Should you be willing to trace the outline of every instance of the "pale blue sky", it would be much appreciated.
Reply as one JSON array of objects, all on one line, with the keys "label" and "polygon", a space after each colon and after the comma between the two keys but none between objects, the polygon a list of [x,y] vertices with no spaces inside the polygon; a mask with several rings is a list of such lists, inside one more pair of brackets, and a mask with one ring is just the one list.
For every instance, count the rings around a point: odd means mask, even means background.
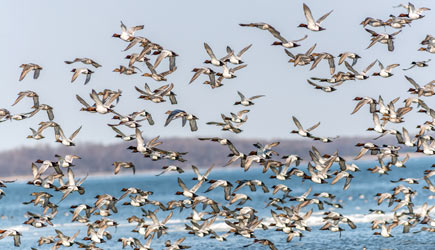
[{"label": "pale blue sky", "polygon": [[[380,93],[386,102],[400,95],[402,100],[408,96],[406,90],[411,86],[403,76],[404,72],[422,85],[433,80],[432,67],[401,71],[412,62],[432,58],[432,54],[417,51],[420,41],[433,30],[435,11],[425,12],[426,17],[404,28],[395,41],[395,52],[389,53],[385,45],[377,44],[366,51],[370,36],[359,23],[367,16],[384,19],[390,15],[404,13],[404,9],[391,7],[405,2],[395,1],[272,1],[177,1],[78,1],[5,1],[0,11],[3,28],[0,38],[1,76],[0,108],[6,108],[14,113],[30,111],[31,101],[25,100],[15,106],[10,107],[19,91],[32,90],[40,94],[40,102],[54,106],[55,119],[69,135],[82,124],[83,128],[77,138],[78,143],[86,141],[109,143],[117,142],[112,131],[106,124],[111,123],[110,116],[80,112],[80,105],[75,98],[76,93],[88,100],[91,89],[122,89],[123,95],[115,110],[124,114],[145,108],[152,114],[156,123],[152,128],[143,122],[144,136],[234,136],[228,132],[222,132],[218,127],[206,125],[207,121],[219,121],[221,112],[226,114],[242,109],[232,104],[238,99],[237,89],[249,96],[263,94],[267,96],[257,100],[250,110],[248,122],[241,128],[245,131],[236,136],[242,138],[298,138],[288,133],[295,127],[291,120],[292,115],[297,116],[303,125],[310,126],[318,121],[322,121],[315,134],[321,136],[350,135],[371,135],[364,130],[372,124],[371,116],[365,108],[355,115],[349,116],[355,105],[354,96],[368,96],[377,97]],[[302,46],[291,50],[294,54],[304,52],[316,42],[316,52],[328,52],[334,55],[347,51],[354,51],[363,57],[354,68],[361,70],[377,58],[385,65],[399,63],[401,67],[394,70],[395,75],[387,80],[373,77],[365,81],[348,81],[334,93],[324,93],[307,84],[306,79],[310,77],[329,77],[327,62],[321,62],[315,70],[309,72],[309,67],[293,67],[281,47],[270,46],[275,39],[268,32],[257,29],[239,27],[239,23],[266,22],[274,26],[285,37],[290,40],[299,39],[308,33],[309,38],[301,42]],[[127,76],[111,72],[116,66],[129,64],[124,58],[129,53],[138,52],[138,47],[125,52],[120,51],[128,44],[120,40],[111,37],[113,33],[119,33],[121,20],[128,26],[144,24],[145,29],[136,33],[178,53],[177,64],[178,70],[168,77],[168,83],[174,82],[179,105],[172,105],[168,102],[159,104],[137,100],[138,95],[133,86],[142,87],[147,82],[153,89],[163,84],[139,75]],[[194,67],[201,67],[207,56],[202,43],[207,42],[219,58],[224,55],[227,44],[237,51],[252,43],[252,48],[245,54],[244,60],[249,66],[237,72],[237,78],[224,81],[224,86],[213,90],[200,83],[207,78],[203,76],[192,84],[188,85]],[[54,142],[54,137],[51,131],[44,132],[47,138],[40,141],[28,140],[29,127],[37,128],[40,121],[48,119],[41,113],[28,120],[0,123],[0,150],[26,145],[30,146]],[[83,75],[74,83],[70,83],[72,75],[71,70],[79,64],[67,65],[62,62],[76,57],[90,57],[104,66],[96,69],[89,84],[83,87]],[[188,127],[182,128],[179,120],[164,128],[165,112],[176,107],[199,116],[199,132],[191,133]],[[317,33],[296,27],[305,21],[302,8],[302,2],[308,3],[316,19],[333,8],[333,12],[321,25],[327,29]],[[31,74],[19,83],[20,63],[35,62],[44,68],[38,80],[33,80]],[[426,115],[413,112],[406,115],[406,127],[410,130],[427,119]],[[435,9],[434,1],[415,1],[414,4]],[[425,97],[426,102],[433,108],[435,102]],[[388,33],[396,32],[391,28],[387,28]],[[370,73],[378,70],[377,64]],[[347,70],[340,66],[338,70]],[[381,33],[384,28],[377,28]]]}]

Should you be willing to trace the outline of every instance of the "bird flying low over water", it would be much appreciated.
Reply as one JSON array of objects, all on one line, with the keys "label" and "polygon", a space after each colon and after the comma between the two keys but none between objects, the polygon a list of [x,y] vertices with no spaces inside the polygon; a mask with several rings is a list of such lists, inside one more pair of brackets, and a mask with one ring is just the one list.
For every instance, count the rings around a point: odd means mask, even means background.
[{"label": "bird flying low over water", "polygon": [[9,236],[13,237],[14,241],[14,245],[15,247],[19,247],[21,244],[21,240],[20,240],[22,235],[19,231],[11,229],[7,229],[9,230],[0,230],[0,235],[1,233],[0,240],[8,236]]},{"label": "bird flying low over water", "polygon": [[[260,244],[271,249],[290,248],[294,237],[302,239],[313,230],[334,232],[338,238],[348,230],[357,228],[353,218],[359,223],[370,221],[373,234],[388,238],[399,232],[398,226],[403,233],[435,233],[434,206],[429,202],[435,191],[435,163],[423,160],[413,164],[409,158],[435,155],[435,111],[429,98],[435,95],[435,80],[421,78],[420,74],[430,74],[430,59],[423,61],[408,51],[404,63],[410,66],[407,70],[417,67],[420,75],[397,77],[399,88],[388,90],[389,103],[383,97],[357,96],[352,99],[357,102],[350,115],[365,109],[371,135],[351,148],[341,149],[355,138],[336,140],[341,137],[316,136],[313,132],[320,122],[305,130],[296,117],[291,116],[296,128],[290,132],[317,142],[303,153],[304,143],[296,141],[294,147],[273,138],[251,141],[239,137],[248,119],[248,109],[233,110],[231,102],[218,120],[205,123],[221,127],[217,133],[232,132],[230,139],[210,135],[198,138],[201,150],[186,152],[192,142],[185,140],[172,141],[172,146],[183,151],[163,149],[159,134],[152,136],[156,127],[148,106],[170,100],[173,105],[177,104],[175,91],[177,82],[155,86],[144,82],[144,88],[136,87],[127,92],[130,102],[137,98],[129,92],[139,92],[140,98],[151,102],[140,102],[141,108],[117,106],[122,90],[90,91],[91,104],[76,94],[82,111],[109,115],[101,118],[101,129],[110,127],[114,137],[130,142],[126,149],[132,153],[124,157],[116,146],[104,149],[82,148],[88,151],[82,158],[74,153],[75,139],[83,127],[79,123],[70,137],[66,137],[61,117],[55,110],[57,106],[46,104],[45,98],[30,90],[21,90],[9,109],[0,108],[1,128],[22,120],[33,122],[38,118],[46,118],[23,128],[32,132],[27,137],[37,143],[53,131],[55,142],[63,144],[49,158],[32,160],[30,166],[31,178],[27,183],[33,191],[12,193],[12,198],[5,205],[16,206],[27,205],[26,221],[16,223],[22,216],[1,207],[0,248],[10,249],[13,237],[15,247],[20,247],[22,238],[20,223],[37,228],[47,227],[38,241],[36,229],[31,228],[21,246],[41,246],[55,250],[63,246],[90,249],[108,246],[118,249],[128,247],[137,250],[203,248],[222,248],[215,242],[207,245],[203,240],[231,241],[231,248],[257,248]],[[273,46],[282,46],[289,62],[293,64],[289,73],[300,69],[293,67],[311,65],[309,73],[328,64],[329,72],[326,77],[305,76],[308,84],[327,93],[355,84],[366,84],[373,66],[378,63],[380,69],[369,80],[382,81],[391,76],[398,63],[384,67],[381,61],[387,60],[382,53],[373,55],[356,43],[354,49],[337,54],[323,47],[329,43],[321,39],[297,52],[291,50],[304,44],[297,44],[309,37],[305,34],[295,35],[299,40],[288,40],[298,28],[287,25],[280,32],[269,23],[253,22],[238,25],[267,31]],[[157,81],[167,81],[177,69],[178,53],[136,33],[145,27],[141,25],[128,28],[121,21],[121,33],[112,35],[126,42],[120,51],[135,50],[120,56],[119,68],[113,69],[112,77],[123,77],[120,85],[132,83],[137,73]],[[201,77],[213,90],[213,97],[225,97],[225,91],[214,90],[230,80],[239,81],[238,70],[247,67],[245,54],[253,45],[248,43],[237,49],[232,45],[226,47],[226,52],[215,50],[203,42],[207,57],[204,65],[193,68],[189,84]],[[417,8],[411,3],[398,5],[408,10],[406,14],[390,13],[388,9],[379,9],[387,19],[367,17],[362,21],[359,32],[372,34],[368,49],[378,43],[387,44],[389,52],[394,53],[394,40],[403,29],[403,36],[409,36],[412,22],[421,23],[428,8]],[[108,168],[112,175],[140,171],[139,167],[158,169],[159,186],[153,181],[145,183],[127,177],[130,186],[119,188],[117,197],[105,193],[114,182],[103,181],[84,196],[85,191],[87,175],[76,179],[77,173],[85,171],[77,163],[92,164],[88,156],[103,149],[105,156],[93,170]],[[75,58],[65,62],[73,73],[71,83],[82,75],[85,85],[89,82],[94,69],[102,66],[90,58]],[[197,116],[178,108],[166,112],[164,129],[169,130],[170,123],[180,117],[183,128],[188,120],[191,132],[198,131]],[[315,21],[309,7],[303,2],[303,10],[307,23],[298,25],[312,31],[324,31],[322,25],[333,9]],[[20,82],[30,71],[36,80],[43,67],[30,63],[21,65]],[[74,225],[82,227],[79,231],[66,224],[68,231],[60,232],[62,225],[54,218],[57,214],[71,216]],[[435,37],[424,32],[423,48],[417,50],[435,53]],[[248,97],[237,90],[240,99],[234,105],[252,106],[261,95]],[[8,199],[9,181],[0,179],[0,200]],[[430,235],[413,241],[413,248],[428,249]],[[374,161],[367,160],[366,174],[355,173],[362,170],[355,161],[369,154]],[[263,127],[278,133],[279,124],[263,116]],[[314,120],[322,109],[300,111],[304,120]],[[273,54],[263,54],[263,64],[278,66]],[[216,160],[216,166],[233,167],[244,170],[219,172],[209,160]],[[405,123],[405,115],[413,111],[421,118],[407,117],[421,123],[417,125]],[[395,237],[388,247],[394,248],[412,237]],[[342,21],[339,28],[348,36],[356,33]],[[208,106],[199,98],[190,98],[186,104]],[[255,77],[278,77],[258,68]],[[286,112],[283,107],[267,107],[266,112]],[[301,85],[290,87],[313,92],[303,81]],[[409,176],[400,168],[419,167]],[[26,195],[33,197],[19,203],[8,203]],[[409,96],[402,101],[396,91],[402,89]],[[325,249],[336,248],[337,243],[322,242]],[[340,43],[332,33],[326,36],[322,38]],[[378,182],[376,186],[360,188],[363,183]],[[147,186],[156,192],[140,190],[136,185]],[[162,43],[180,45],[179,39]],[[354,122],[363,123],[361,111]],[[181,236],[180,223],[189,238]],[[68,91],[58,96],[68,101]],[[186,238],[193,246],[181,245]],[[338,100],[336,94],[329,94],[333,98],[345,104],[345,100]],[[213,108],[226,108],[214,102]],[[79,86],[71,84],[69,88],[78,90]],[[345,194],[337,189],[353,190]],[[86,234],[77,238],[84,227]],[[244,244],[237,237],[248,238]],[[314,52],[317,46],[325,52]],[[368,237],[357,237],[356,243]],[[154,240],[167,233],[167,238]],[[176,176],[160,176],[173,172]],[[207,170],[195,166],[210,166]],[[170,30],[160,29],[172,36]],[[188,86],[180,84],[180,91]],[[250,71],[240,72],[240,77]],[[382,210],[371,205],[383,206]],[[170,189],[178,184],[178,190]],[[390,28],[397,32],[387,33]],[[395,75],[405,72],[396,70]],[[356,232],[362,235],[366,230]]]},{"label": "bird flying low over water", "polygon": [[302,126],[299,121],[296,117],[292,116],[293,121],[295,124],[298,130],[292,130],[291,133],[296,133],[302,136],[303,137],[314,137],[308,132],[310,132],[316,128],[320,125],[320,122],[317,123],[311,127],[305,130]]},{"label": "bird flying low over water", "polygon": [[135,165],[131,162],[122,162],[116,161],[114,162],[113,163],[114,169],[114,173],[115,175],[118,174],[122,167],[123,168],[131,168],[133,172],[134,175],[136,171],[136,169]]}]

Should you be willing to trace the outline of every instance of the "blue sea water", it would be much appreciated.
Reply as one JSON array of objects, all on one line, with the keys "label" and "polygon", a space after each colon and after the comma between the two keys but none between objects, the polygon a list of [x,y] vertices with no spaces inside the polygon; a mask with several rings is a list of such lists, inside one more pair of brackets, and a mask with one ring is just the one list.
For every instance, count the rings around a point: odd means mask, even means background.
[{"label": "blue sea water", "polygon": [[[294,176],[290,179],[282,182],[269,178],[271,172],[262,175],[260,167],[253,167],[247,172],[237,168],[214,169],[208,179],[226,179],[236,185],[235,180],[259,179],[266,183],[271,192],[265,194],[259,187],[256,192],[251,192],[247,186],[237,192],[244,193],[252,197],[242,206],[251,206],[258,211],[257,215],[265,220],[266,224],[272,223],[270,211],[272,207],[265,207],[269,197],[282,197],[281,191],[273,196],[271,186],[278,183],[283,183],[292,189],[290,195],[298,196],[303,194],[310,186],[314,187],[309,197],[315,192],[329,192],[337,196],[334,202],[339,202],[344,208],[335,210],[326,205],[324,211],[319,211],[316,205],[310,205],[302,211],[308,211],[311,207],[315,210],[308,223],[312,228],[311,232],[303,232],[304,238],[295,238],[290,243],[286,242],[287,235],[272,228],[268,230],[256,229],[255,234],[258,239],[266,238],[272,241],[278,249],[364,249],[431,249],[435,249],[435,234],[427,232],[415,233],[423,225],[417,225],[411,229],[411,233],[403,234],[401,225],[391,230],[394,237],[388,238],[373,235],[370,221],[377,216],[367,214],[370,208],[384,210],[391,219],[391,208],[385,203],[378,207],[374,198],[375,193],[392,192],[392,188],[400,184],[410,187],[418,193],[413,199],[415,211],[426,202],[430,206],[435,204],[434,193],[421,188],[426,184],[422,178],[425,169],[429,169],[434,162],[433,158],[417,158],[408,160],[406,168],[393,168],[389,175],[380,176],[365,170],[378,164],[376,160],[356,162],[362,172],[351,173],[355,176],[348,190],[343,191],[344,179],[334,185],[326,184],[321,185],[306,181],[302,183],[300,178]],[[83,196],[75,192],[59,203],[62,194],[50,191],[54,196],[51,201],[59,204],[59,212],[53,220],[54,225],[38,229],[24,224],[26,211],[42,214],[41,206],[25,205],[21,203],[32,200],[31,192],[48,190],[25,184],[24,179],[8,185],[3,189],[7,195],[0,200],[0,229],[15,228],[23,234],[20,249],[50,249],[53,245],[44,245],[39,247],[37,241],[41,236],[56,235],[55,228],[70,236],[79,230],[81,231],[76,241],[85,242],[82,238],[86,236],[87,226],[71,220],[70,206],[85,203],[92,206],[95,202],[95,196],[99,194],[109,194],[118,198],[122,195],[121,188],[135,187],[155,193],[148,199],[164,202],[183,199],[180,195],[176,197],[175,192],[181,190],[177,183],[178,176],[185,182],[189,189],[197,182],[192,180],[193,174],[190,170],[182,174],[167,174],[160,176],[150,174],[89,177],[83,185],[86,191]],[[203,238],[187,234],[184,224],[190,224],[185,218],[191,213],[188,208],[180,212],[177,208],[168,224],[168,233],[159,238],[155,237],[151,245],[152,249],[164,249],[165,240],[174,241],[182,237],[187,237],[182,244],[191,246],[191,249],[247,249],[242,247],[253,242],[249,239],[238,236],[230,235],[225,242],[219,242],[207,236]],[[136,223],[129,224],[126,219],[133,215],[140,217],[142,213],[140,208],[122,205],[128,198],[117,202],[118,212],[109,217],[119,222],[119,227],[107,229],[114,238],[97,246],[103,249],[122,249],[122,244],[116,241],[121,237],[136,237],[145,243],[143,237],[131,231],[136,227]],[[353,219],[358,229],[352,230],[345,224],[339,225],[345,229],[341,234],[318,230],[322,225],[322,212],[333,210]],[[230,205],[224,199],[223,189],[219,188],[204,194],[210,184],[204,183],[196,194],[207,196],[232,209],[237,205]],[[396,180],[401,177],[421,178],[419,185],[412,185],[404,183],[391,183],[390,180]],[[228,229],[222,218],[217,218],[214,229],[220,234],[225,233]],[[0,249],[13,249],[13,241],[11,237],[0,240]],[[167,216],[168,212],[159,211],[156,216],[161,220]],[[253,244],[248,249],[269,249],[265,246]],[[145,209],[154,210],[154,206],[146,204]],[[305,163],[298,167],[306,172]],[[91,221],[97,220],[101,216],[92,216]],[[290,202],[285,206],[296,205],[296,202]],[[76,244],[69,249],[78,249]],[[334,165],[334,169],[339,167]]]}]

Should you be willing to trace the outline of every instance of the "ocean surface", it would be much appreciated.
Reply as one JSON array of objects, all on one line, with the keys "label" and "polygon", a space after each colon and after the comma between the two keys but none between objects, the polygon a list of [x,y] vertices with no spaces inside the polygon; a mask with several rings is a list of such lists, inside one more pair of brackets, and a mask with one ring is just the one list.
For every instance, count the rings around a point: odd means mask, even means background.
[{"label": "ocean surface", "polygon": [[[311,232],[303,232],[304,237],[300,240],[296,236],[290,243],[286,242],[287,234],[272,229],[266,230],[258,229],[254,232],[258,239],[266,238],[272,241],[278,249],[361,249],[365,248],[370,249],[435,249],[435,234],[427,232],[416,233],[423,225],[419,224],[411,228],[411,233],[403,234],[401,225],[392,230],[393,237],[389,238],[373,235],[370,221],[376,218],[392,218],[392,208],[385,203],[378,207],[374,198],[375,193],[392,192],[392,187],[402,184],[416,190],[417,194],[413,199],[415,212],[426,202],[430,206],[435,204],[435,194],[421,188],[427,183],[422,179],[424,170],[429,169],[434,162],[434,157],[409,159],[405,168],[393,168],[389,175],[380,176],[371,173],[366,169],[377,164],[377,160],[358,161],[361,172],[352,173],[354,177],[348,190],[343,191],[344,179],[335,184],[315,184],[310,181],[301,182],[300,178],[293,176],[288,180],[282,182],[270,178],[271,172],[262,175],[260,167],[252,167],[247,173],[238,168],[213,169],[208,179],[226,179],[236,185],[235,180],[260,179],[266,183],[271,192],[265,194],[259,187],[256,192],[251,192],[247,186],[237,192],[244,193],[252,197],[242,206],[251,206],[258,211],[257,215],[264,219],[267,225],[273,221],[270,214],[271,206],[266,208],[269,197],[282,197],[282,191],[273,196],[271,186],[280,183],[285,184],[292,189],[290,195],[297,196],[303,194],[310,186],[314,187],[309,197],[316,192],[328,192],[336,195],[335,202],[342,204],[343,208],[337,210],[325,205],[325,210],[319,211],[316,205],[311,205],[303,209],[304,213],[313,207],[314,212],[307,224],[312,228]],[[25,184],[24,179],[8,185],[3,189],[6,194],[0,201],[0,229],[12,228],[22,232],[21,247],[16,249],[50,249],[53,245],[44,245],[39,247],[37,241],[41,236],[56,235],[55,229],[61,230],[65,234],[71,236],[80,229],[80,233],[76,240],[84,243],[87,229],[86,225],[71,221],[70,205],[86,203],[91,206],[96,202],[95,196],[99,194],[109,194],[119,198],[123,193],[122,188],[135,187],[155,193],[148,198],[166,203],[171,200],[181,200],[183,196],[176,196],[174,192],[182,190],[177,183],[178,176],[185,182],[189,189],[197,182],[192,180],[193,172],[186,168],[184,174],[172,173],[156,177],[154,173],[136,175],[128,174],[117,176],[110,175],[87,178],[83,185],[86,191],[84,195],[74,193],[58,204],[62,194]],[[208,237],[199,237],[187,234],[184,224],[191,224],[185,219],[190,213],[190,209],[184,209],[181,213],[177,207],[168,223],[169,231],[159,238],[155,237],[151,245],[152,249],[165,249],[164,244],[168,239],[173,242],[182,237],[187,237],[182,245],[191,246],[192,249],[269,249],[265,246],[255,244],[247,248],[242,246],[252,243],[252,239],[247,239],[241,236],[230,235],[224,243]],[[136,237],[145,243],[144,237],[132,232],[137,223],[128,224],[127,218],[133,215],[140,217],[142,213],[140,208],[121,205],[126,201],[130,201],[127,197],[117,203],[118,213],[109,216],[120,224],[117,228],[111,227],[107,230],[113,235],[113,239],[98,245],[101,249],[122,249],[122,244],[117,241],[120,237]],[[32,200],[31,193],[36,191],[47,191],[55,196],[49,200],[59,205],[59,212],[53,220],[54,225],[38,229],[22,223],[27,220],[24,215],[27,211],[42,214],[41,206],[24,205],[23,202]],[[318,230],[323,224],[322,219],[323,211],[334,210],[353,220],[358,227],[352,231],[347,224],[339,224],[345,230],[341,234]],[[223,189],[219,188],[204,194],[210,184],[204,183],[196,194],[207,196],[231,208],[236,208],[223,199]],[[219,217],[212,227],[219,235],[225,233],[229,227],[225,224],[223,219]],[[401,177],[421,178],[419,185],[410,185],[406,183],[391,183],[390,180],[396,180]],[[0,249],[14,249],[12,236],[0,240]],[[386,210],[386,215],[369,215],[369,208]],[[168,212],[159,211],[156,216],[161,220],[165,218]],[[147,205],[143,208],[155,211],[155,206]],[[306,164],[302,163],[299,168],[306,171]],[[92,216],[91,221],[97,220],[101,216]],[[294,205],[298,202],[288,202],[286,206]],[[71,249],[78,249],[76,244]],[[431,216],[435,216],[433,210]],[[339,168],[334,165],[333,169]]]}]

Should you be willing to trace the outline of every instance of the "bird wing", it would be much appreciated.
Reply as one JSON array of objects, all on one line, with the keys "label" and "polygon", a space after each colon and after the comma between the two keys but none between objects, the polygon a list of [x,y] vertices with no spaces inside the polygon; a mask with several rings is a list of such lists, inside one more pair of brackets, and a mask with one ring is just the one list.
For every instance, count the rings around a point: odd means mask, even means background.
[{"label": "bird wing", "polygon": [[325,14],[319,18],[316,22],[320,24],[325,19],[334,11],[332,9],[331,11]]},{"label": "bird wing", "polygon": [[394,51],[394,43],[392,39],[388,39],[387,42],[388,47],[388,51]]},{"label": "bird wing", "polygon": [[36,79],[39,77],[40,73],[40,69],[38,68],[39,69],[35,69],[34,72],[33,78]]},{"label": "bird wing", "polygon": [[377,61],[376,59],[375,61],[374,61],[369,65],[368,65],[366,69],[364,69],[363,73],[367,73],[375,64]]},{"label": "bird wing", "polygon": [[311,55],[311,54],[315,48],[317,44],[316,43],[308,50],[307,51],[305,54],[307,56]]},{"label": "bird wing", "polygon": [[182,191],[188,191],[187,187],[186,186],[182,180],[178,177],[178,182],[179,186],[184,190]]},{"label": "bird wing", "polygon": [[78,95],[76,95],[76,99],[83,105],[88,108],[89,107],[91,106]]},{"label": "bird wing", "polygon": [[74,72],[73,76],[72,77],[71,83],[75,81],[81,72],[79,69],[75,69]]},{"label": "bird wing", "polygon": [[296,117],[292,116],[292,118],[295,124],[299,130],[304,130],[302,126]]},{"label": "bird wing", "polygon": [[146,63],[146,64],[148,68],[151,72],[153,74],[157,74],[153,66],[154,65],[150,65],[152,64],[147,61],[146,62]]},{"label": "bird wing", "polygon": [[256,95],[249,98],[251,100],[255,99],[266,96],[264,95]]},{"label": "bird wing", "polygon": [[208,44],[204,42],[204,47],[206,51],[211,58],[216,58],[216,57],[213,52],[209,45]]},{"label": "bird wing", "polygon": [[240,57],[253,45],[251,44],[247,46],[240,51],[237,55],[239,57]]},{"label": "bird wing", "polygon": [[161,62],[164,58],[168,56],[168,53],[163,52],[162,51],[156,60],[154,64],[153,68],[156,68]]},{"label": "bird wing", "polygon": [[390,71],[394,68],[400,66],[400,64],[390,64],[392,65],[388,65],[386,68],[386,71]]},{"label": "bird wing", "polygon": [[303,7],[304,14],[305,16],[308,24],[316,25],[315,24],[315,22],[310,9],[304,2]]},{"label": "bird wing", "polygon": [[19,81],[22,81],[24,78],[31,70],[30,66],[26,65],[25,67],[24,65],[22,72],[20,76]]},{"label": "bird wing", "polygon": [[294,43],[299,42],[306,39],[308,36],[309,35],[306,35],[300,39],[296,40],[291,41]]},{"label": "bird wing", "polygon": [[383,38],[383,36],[381,35],[379,35],[377,36],[371,40],[371,42],[366,49],[370,48],[371,47]]},{"label": "bird wing", "polygon": [[360,75],[359,74],[350,64],[345,61],[344,63],[345,63],[346,68],[354,74],[356,75]]},{"label": "bird wing", "polygon": [[73,140],[75,136],[79,133],[82,127],[81,125],[77,130],[73,132],[73,134],[68,138],[71,140]]},{"label": "bird wing", "polygon": [[322,54],[316,58],[310,69],[311,70],[313,70],[320,62],[320,61],[326,57],[326,54]]},{"label": "bird wing", "polygon": [[235,67],[229,70],[232,72],[234,72],[241,69],[246,67],[248,65],[246,64],[242,64],[244,65],[240,65]]},{"label": "bird wing", "polygon": [[320,125],[320,122],[317,123],[311,127],[307,129],[307,132],[309,132],[315,129],[316,128]]},{"label": "bird wing", "polygon": [[90,80],[91,78],[91,74],[88,70],[88,74],[87,72],[85,82],[84,84],[86,85]]},{"label": "bird wing", "polygon": [[199,77],[202,73],[206,71],[207,70],[202,68],[198,70],[197,70],[193,76],[189,83],[190,84]]},{"label": "bird wing", "polygon": [[198,129],[197,124],[195,119],[190,119],[189,122],[190,127],[192,132],[197,131]]}]

